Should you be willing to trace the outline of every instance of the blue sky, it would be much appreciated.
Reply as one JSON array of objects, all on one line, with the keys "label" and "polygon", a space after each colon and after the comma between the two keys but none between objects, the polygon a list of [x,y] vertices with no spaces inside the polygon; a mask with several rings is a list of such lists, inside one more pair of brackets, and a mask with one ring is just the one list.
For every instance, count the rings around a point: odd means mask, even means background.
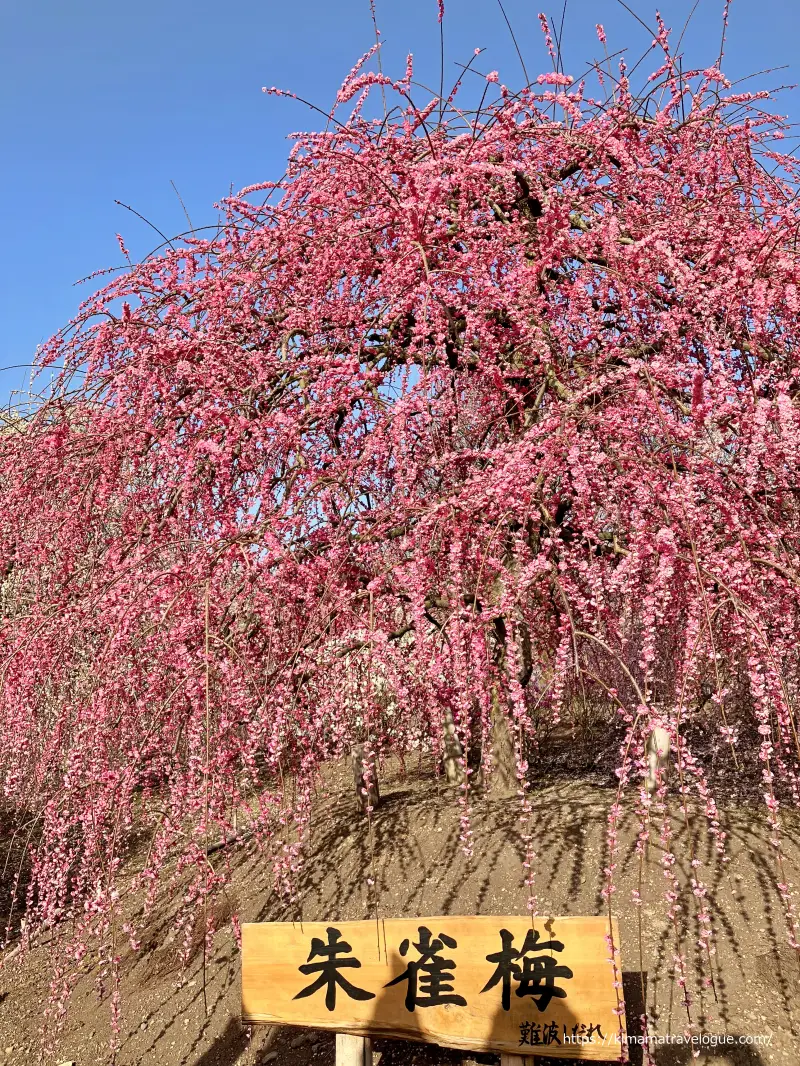
[{"label": "blue sky", "polygon": [[[91,288],[72,284],[94,270],[120,262],[115,234],[121,231],[133,255],[145,255],[159,241],[148,227],[113,201],[127,202],[169,235],[187,228],[172,182],[176,184],[195,226],[214,221],[213,203],[233,189],[282,175],[291,130],[313,128],[315,118],[298,103],[261,94],[261,85],[278,85],[327,107],[351,66],[374,40],[368,0],[284,2],[244,0],[235,5],[198,0],[72,0],[27,0],[4,4],[0,18],[0,113],[5,162],[0,173],[3,253],[0,262],[0,369],[0,401],[28,387],[36,348],[71,317]],[[800,80],[795,53],[800,31],[800,4],[795,0],[733,0],[725,72],[731,79],[787,63],[788,69],[749,83],[768,86]],[[446,71],[450,80],[476,47],[486,47],[480,69],[498,69],[509,86],[520,83],[519,62],[496,0],[446,0]],[[439,44],[436,0],[376,0],[386,73],[402,75],[408,50],[415,54],[415,72],[422,81],[439,84]],[[600,51],[593,26],[604,23],[611,51],[624,47],[635,60],[648,45],[649,35],[617,0],[568,0],[563,34],[567,71],[577,76]],[[531,76],[551,68],[536,16],[543,9],[559,25],[563,0],[503,0]],[[689,64],[708,64],[718,53],[723,0],[700,0],[682,48]],[[695,0],[664,0],[659,9],[678,35]],[[655,1],[627,0],[646,23],[654,24]],[[780,109],[793,116],[799,112],[796,92],[785,95]]]}]

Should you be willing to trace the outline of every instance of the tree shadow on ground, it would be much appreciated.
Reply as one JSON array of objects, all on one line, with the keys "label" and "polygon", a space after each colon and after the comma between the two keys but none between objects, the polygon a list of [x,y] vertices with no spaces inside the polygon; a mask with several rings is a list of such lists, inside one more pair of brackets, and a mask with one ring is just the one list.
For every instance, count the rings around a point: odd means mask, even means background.
[{"label": "tree shadow on ground", "polygon": [[[685,1023],[672,960],[678,940],[688,947],[686,960],[697,1008],[693,1016],[701,1029],[712,1015],[728,1030],[737,1023],[735,1002],[755,979],[763,984],[789,1020],[798,990],[797,958],[785,951],[779,893],[768,829],[756,812],[736,811],[722,814],[734,872],[717,860],[702,810],[691,802],[685,812],[672,800],[660,816],[671,821],[676,872],[686,903],[675,924],[662,920],[662,848],[653,829],[646,860],[642,863],[635,847],[638,825],[632,810],[623,815],[617,864],[615,904],[627,943],[623,961],[634,967],[639,953],[635,933],[637,911],[629,903],[643,867],[647,969],[651,974],[648,1010],[662,1024],[682,1030]],[[348,798],[340,799],[317,823],[298,893],[304,902],[301,911],[271,899],[258,906],[258,919],[285,920],[334,913],[338,918],[446,913],[520,913],[526,901],[520,885],[526,842],[515,801],[477,796],[471,814],[472,856],[465,855],[461,846],[457,798],[445,788],[438,792],[430,783],[428,793],[406,786],[388,792],[370,820],[359,821]],[[614,792],[590,786],[580,791],[564,783],[532,796],[533,845],[539,858],[536,872],[543,913],[602,913],[607,852],[606,823]],[[693,949],[699,932],[697,901],[691,891],[692,857],[701,861],[719,956],[711,960]],[[786,846],[798,851],[797,829],[790,825],[784,834]],[[711,974],[712,989],[704,989],[701,976]],[[758,941],[753,943],[753,921],[758,917]],[[754,974],[756,956],[762,961]]]},{"label": "tree shadow on ground", "polygon": [[[270,860],[249,841],[225,850],[241,921],[336,920],[445,914],[522,914],[527,910],[522,864],[530,843],[538,856],[535,869],[540,914],[602,914],[604,871],[609,862],[605,826],[616,791],[590,783],[560,782],[533,793],[529,842],[515,798],[475,795],[469,814],[472,855],[462,849],[466,815],[456,792],[426,775],[382,783],[383,799],[370,818],[360,815],[348,790],[317,800],[303,866],[296,883],[296,904],[274,893]],[[702,862],[719,955],[713,962],[714,991],[702,989],[701,972],[708,961],[688,952],[687,965],[697,1008],[695,1023],[701,1029],[715,1016],[714,1031],[740,1029],[743,1009],[755,987],[769,1001],[770,1025],[786,1025],[798,990],[795,957],[782,950],[781,909],[768,831],[762,819],[746,809],[722,813],[732,861],[727,868],[717,861],[700,807],[689,806],[688,818],[672,800],[663,813],[672,823],[676,874],[682,886],[690,886],[692,854]],[[662,853],[656,829],[652,830],[647,860],[642,862],[636,848],[638,821],[627,806],[621,822],[614,902],[620,923],[628,1029],[635,1036],[642,1009],[639,970],[644,971],[647,1007],[660,1032],[682,1032],[685,1024],[673,962],[676,938],[691,946],[698,936],[698,918],[690,888],[685,889],[687,905],[674,925],[664,919]],[[237,1012],[239,954],[230,939],[215,949],[208,998],[214,1022],[205,1021],[184,1046],[186,1064],[205,1066],[237,1062],[248,1039],[236,1022],[220,1024],[219,1011]],[[201,1009],[201,987],[166,992],[147,1014],[154,1036],[142,1050],[145,1059],[167,1035],[185,1037],[178,1023]],[[164,946],[171,933],[174,908],[165,907],[149,929],[154,956],[171,968]],[[759,1066],[763,1058],[755,1046],[735,1045],[716,1049],[719,1061],[737,1066]],[[652,1052],[658,1066],[682,1066],[692,1058],[690,1046],[657,1044]],[[155,981],[148,955],[126,963],[127,979],[144,988]],[[641,963],[636,928],[639,913],[629,900],[642,875],[644,934]],[[798,854],[797,828],[789,823],[785,835],[786,848]],[[280,1066],[304,1066],[294,1053],[281,1051]],[[384,1066],[393,1066],[399,1050],[386,1040]],[[435,1054],[419,1044],[414,1054],[422,1066]],[[641,1051],[632,1045],[632,1061],[641,1061]],[[438,1048],[436,1062],[450,1061]],[[198,979],[197,958],[191,974]]]}]

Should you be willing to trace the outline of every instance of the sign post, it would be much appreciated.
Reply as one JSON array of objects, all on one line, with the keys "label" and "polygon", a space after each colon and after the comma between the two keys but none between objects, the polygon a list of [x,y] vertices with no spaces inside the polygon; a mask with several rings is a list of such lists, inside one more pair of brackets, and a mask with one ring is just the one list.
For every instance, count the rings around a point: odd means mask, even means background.
[{"label": "sign post", "polygon": [[242,928],[242,1013],[244,1022],[299,1025],[336,1031],[338,1066],[371,1066],[371,1036],[403,1038],[476,1052],[499,1051],[503,1066],[525,1066],[524,1060],[537,1054],[608,1061],[621,1058],[625,1033],[620,977],[610,944],[619,944],[616,923],[600,917],[442,917],[346,922],[244,924]]},{"label": "sign post", "polygon": [[336,1066],[372,1066],[372,1042],[370,1038],[341,1033],[336,1034]]}]

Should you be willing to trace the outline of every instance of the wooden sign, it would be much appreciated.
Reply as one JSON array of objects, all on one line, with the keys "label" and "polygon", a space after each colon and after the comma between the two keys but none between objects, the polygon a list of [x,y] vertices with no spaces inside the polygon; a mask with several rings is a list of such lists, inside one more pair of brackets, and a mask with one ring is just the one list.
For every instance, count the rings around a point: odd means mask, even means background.
[{"label": "wooden sign", "polygon": [[[242,1010],[244,1022],[285,1023],[359,1035],[405,1038],[461,1049],[606,1060],[619,1059],[624,1031],[621,988],[610,958],[607,917],[495,917],[473,916],[339,922],[246,924],[242,928]],[[619,944],[616,922],[612,927],[614,943]]]}]

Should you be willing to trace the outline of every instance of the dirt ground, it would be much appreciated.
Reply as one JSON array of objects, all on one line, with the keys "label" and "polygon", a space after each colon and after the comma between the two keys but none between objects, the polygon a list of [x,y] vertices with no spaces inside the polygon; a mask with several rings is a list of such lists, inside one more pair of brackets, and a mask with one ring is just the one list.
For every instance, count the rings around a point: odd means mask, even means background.
[{"label": "dirt ground", "polygon": [[[380,912],[384,917],[448,914],[525,914],[520,829],[516,800],[482,796],[473,805],[474,858],[466,859],[459,845],[458,797],[424,766],[405,776],[389,765],[381,778],[382,802],[373,817],[371,846],[366,820],[356,814],[350,774],[341,767],[331,768],[316,807],[311,846],[301,884],[302,913],[293,913],[273,895],[267,861],[247,845],[226,852],[235,869],[228,899],[242,921],[304,919],[361,919],[375,916],[367,880],[375,872]],[[697,855],[712,866],[709,879],[717,955],[714,961],[715,994],[694,990],[693,1018],[702,1031],[758,1041],[701,1051],[700,1063],[748,1066],[800,1062],[800,965],[787,945],[764,812],[738,802],[721,811],[731,861],[724,867],[715,860],[700,814],[685,828],[675,803],[673,817],[681,883],[688,882],[687,832],[693,835]],[[334,1036],[289,1028],[243,1027],[239,1019],[239,956],[228,926],[218,937],[206,969],[207,1016],[203,1006],[202,951],[181,970],[171,909],[162,908],[141,954],[123,959],[124,1018],[119,1066],[258,1066],[334,1066]],[[603,914],[602,890],[607,812],[614,799],[613,783],[603,773],[543,782],[535,794],[534,845],[539,857],[536,879],[541,912],[557,915]],[[686,1019],[673,975],[674,935],[665,919],[657,833],[653,833],[645,872],[643,953],[640,961],[636,911],[630,900],[639,867],[634,851],[637,822],[628,814],[622,829],[614,909],[619,919],[629,1033],[636,1033],[644,971],[648,1011],[654,1020],[654,1057],[659,1066],[676,1066],[693,1061],[689,1045],[666,1042],[667,1033],[682,1034]],[[0,966],[0,1065],[36,1062],[48,971],[44,947]],[[75,992],[53,1062],[81,1066],[106,1061],[110,1029],[107,1003],[99,1003],[88,973]],[[384,1040],[374,1042],[382,1066],[435,1066],[460,1062],[463,1054],[441,1048]],[[788,826],[785,842],[791,877],[796,883],[800,848],[800,823]],[[691,961],[697,922],[689,915],[683,931]],[[471,1056],[486,1065],[500,1061],[493,1055]],[[574,1060],[536,1058],[541,1064]]]}]

